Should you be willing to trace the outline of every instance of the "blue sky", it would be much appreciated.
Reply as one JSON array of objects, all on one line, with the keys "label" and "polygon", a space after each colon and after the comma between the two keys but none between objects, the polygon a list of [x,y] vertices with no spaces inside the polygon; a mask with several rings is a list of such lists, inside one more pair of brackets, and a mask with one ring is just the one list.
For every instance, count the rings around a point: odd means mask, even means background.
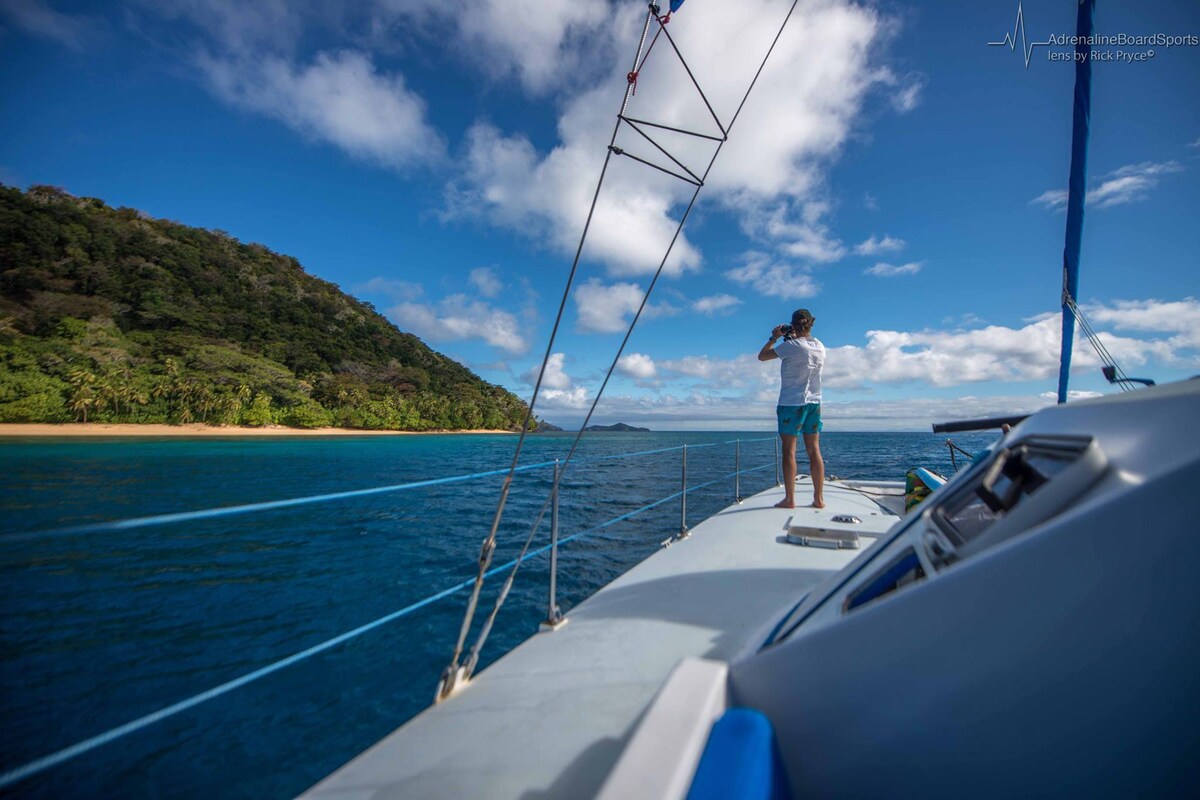
[{"label": "blue sky", "polygon": [[[459,5],[423,0],[365,0],[359,3],[207,0],[132,0],[103,4],[44,0],[0,0],[0,181],[13,186],[42,183],[264,244],[374,305],[398,326],[528,399],[621,98],[646,7],[638,2],[489,0]],[[1069,47],[1036,47],[1027,67],[1020,47],[988,46],[1014,29],[1017,2],[858,3],[821,0],[801,3],[722,153],[596,413],[599,422],[625,421],[658,429],[770,429],[778,369],[753,358],[770,330],[798,307],[811,308],[827,350],[825,413],[829,430],[926,429],[933,420],[1032,410],[1049,402],[1056,384],[1063,231],[1074,69],[1049,57]],[[1166,381],[1200,373],[1200,203],[1200,46],[1097,48],[1146,56],[1144,61],[1097,62],[1079,301],[1126,372]],[[692,188],[620,157],[613,160],[538,406],[539,416],[568,427],[586,413]],[[688,0],[668,27],[721,118],[728,120],[789,4],[775,0]],[[670,124],[710,125],[694,91],[662,42],[642,72],[629,114]],[[1112,35],[1200,36],[1200,8],[1190,2],[1100,3],[1096,31]],[[1074,32],[1074,2],[1022,1],[1027,42]],[[1072,388],[1083,394],[1107,392],[1091,349],[1079,344]],[[704,165],[711,150],[688,143],[682,161]]]}]

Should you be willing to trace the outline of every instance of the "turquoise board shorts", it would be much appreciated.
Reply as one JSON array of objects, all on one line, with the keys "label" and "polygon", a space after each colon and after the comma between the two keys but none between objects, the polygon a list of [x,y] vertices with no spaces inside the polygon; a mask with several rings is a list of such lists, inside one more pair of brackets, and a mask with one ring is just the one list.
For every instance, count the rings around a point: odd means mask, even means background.
[{"label": "turquoise board shorts", "polygon": [[822,429],[820,403],[811,403],[801,406],[777,406],[778,432],[782,435],[798,436],[800,434],[818,434]]}]

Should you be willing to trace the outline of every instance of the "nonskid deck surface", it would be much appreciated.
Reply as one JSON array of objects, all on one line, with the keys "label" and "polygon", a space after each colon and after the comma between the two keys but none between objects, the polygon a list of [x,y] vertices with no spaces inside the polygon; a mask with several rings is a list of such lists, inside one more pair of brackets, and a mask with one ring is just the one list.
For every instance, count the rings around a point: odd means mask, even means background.
[{"label": "nonskid deck surface", "polygon": [[[556,631],[535,635],[484,671],[462,693],[422,713],[308,791],[303,797],[327,799],[487,796],[491,798],[586,797],[594,795],[619,756],[642,713],[674,666],[685,656],[728,660],[755,646],[805,592],[847,564],[862,551],[806,548],[782,542],[787,524],[820,526],[839,514],[856,516],[864,550],[898,520],[862,493],[832,482],[825,489],[826,508],[775,509],[784,492],[778,486],[730,506],[694,528],[690,537],[661,550],[567,613],[570,623]],[[811,503],[811,486],[803,476],[797,486],[796,503]]]}]

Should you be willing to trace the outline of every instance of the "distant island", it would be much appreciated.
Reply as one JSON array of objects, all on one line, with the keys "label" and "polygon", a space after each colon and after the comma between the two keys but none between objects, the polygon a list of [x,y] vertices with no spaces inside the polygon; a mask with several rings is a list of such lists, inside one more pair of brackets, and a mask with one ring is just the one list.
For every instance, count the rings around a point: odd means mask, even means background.
[{"label": "distant island", "polygon": [[395,327],[375,309],[306,272],[296,259],[226,234],[150,217],[133,208],[111,208],[99,199],[73,196],[53,186],[31,186],[27,192],[0,185],[0,423],[205,424],[231,426],[427,431],[440,430],[520,430],[528,409],[524,401]]},{"label": "distant island", "polygon": [[586,432],[651,432],[649,428],[636,427],[623,423],[618,423],[611,425],[591,425],[584,429]]},{"label": "distant island", "polygon": [[546,421],[542,420],[537,422],[536,426],[533,430],[538,433],[545,432],[563,432],[564,429]]}]

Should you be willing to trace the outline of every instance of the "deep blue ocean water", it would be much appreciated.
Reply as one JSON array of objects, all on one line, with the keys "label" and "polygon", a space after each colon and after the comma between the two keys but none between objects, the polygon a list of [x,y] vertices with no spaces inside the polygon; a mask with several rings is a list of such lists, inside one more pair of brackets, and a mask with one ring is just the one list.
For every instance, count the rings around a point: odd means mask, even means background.
[{"label": "deep blue ocean water", "polygon": [[[0,688],[0,774],[248,673],[471,578],[500,493],[501,477],[222,518],[111,532],[26,537],[22,534],[79,524],[367,488],[508,467],[517,437],[502,435],[237,439],[0,440]],[[427,706],[454,645],[467,597],[465,590],[285,669],[125,737],[9,788],[8,794],[32,797],[291,797],[317,781]],[[743,496],[765,489],[775,481],[773,442],[766,433],[588,434],[561,485],[561,536],[569,536],[680,490],[679,451],[614,460],[599,456],[688,445],[689,485],[696,486],[734,472],[734,445],[696,446],[741,438],[741,468],[767,467],[741,476]],[[656,550],[681,525],[678,499],[563,545],[559,561],[559,604],[567,610]],[[943,437],[927,433],[826,433],[821,444],[830,476],[902,480],[906,469],[922,465],[950,475],[951,463]],[[482,656],[484,666],[529,636],[546,613],[548,557],[539,555],[524,565]],[[514,556],[552,485],[549,468],[518,474],[500,532],[496,564]],[[733,501],[733,478],[688,495],[688,525],[693,526]],[[574,435],[543,434],[527,438],[521,464],[564,456]],[[993,434],[956,435],[955,442],[974,453],[996,438]],[[501,577],[487,582],[476,627],[489,610]],[[533,546],[549,541],[546,524]]]}]

